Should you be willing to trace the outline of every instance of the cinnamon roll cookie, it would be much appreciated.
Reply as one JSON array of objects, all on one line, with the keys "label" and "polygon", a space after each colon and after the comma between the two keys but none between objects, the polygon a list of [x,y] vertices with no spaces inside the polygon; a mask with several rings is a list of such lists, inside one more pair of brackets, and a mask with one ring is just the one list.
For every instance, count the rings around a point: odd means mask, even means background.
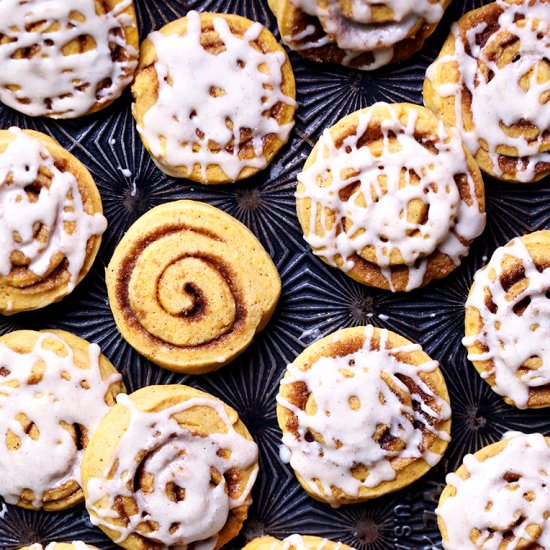
[{"label": "cinnamon roll cookie", "polygon": [[322,339],[307,348],[286,370],[277,399],[277,417],[283,433],[282,459],[288,459],[299,481],[310,496],[333,506],[364,501],[401,489],[419,478],[440,460],[450,440],[450,407],[446,385],[437,363],[429,358],[419,346],[392,332],[369,326],[344,329]]},{"label": "cinnamon roll cookie", "polygon": [[131,82],[137,64],[138,34],[132,0],[1,0],[0,9],[0,101],[26,115],[59,118],[74,118],[98,111],[120,96],[125,87]]},{"label": "cinnamon roll cookie", "polygon": [[134,95],[133,114],[144,144],[161,170],[168,174],[210,184],[227,183],[249,177],[267,166],[277,152],[288,139],[294,121],[295,101],[295,83],[291,66],[285,52],[268,29],[243,17],[231,14],[201,13],[191,11],[187,15],[150,34],[142,45],[140,63],[132,90]]},{"label": "cinnamon roll cookie", "polygon": [[282,540],[269,536],[264,536],[256,538],[250,541],[242,550],[353,550],[352,548],[342,543],[338,543],[321,537],[294,534]]},{"label": "cinnamon roll cookie", "polygon": [[97,254],[106,225],[99,193],[90,173],[78,160],[50,137],[34,131],[12,128],[0,131],[0,244],[0,312],[6,315],[17,312],[38,309],[61,299],[72,291],[88,272]]},{"label": "cinnamon roll cookie", "polygon": [[53,542],[46,545],[45,546],[39,543],[32,544],[32,545],[21,548],[20,550],[99,550],[97,547],[89,545],[83,542],[79,541],[74,541],[69,543],[59,543]]},{"label": "cinnamon roll cookie", "polygon": [[550,230],[533,233],[514,239],[506,245],[497,249],[486,266],[476,273],[466,304],[465,330],[466,336],[463,341],[468,350],[468,357],[481,375],[506,402],[520,408],[550,407]]},{"label": "cinnamon roll cookie", "polygon": [[538,181],[550,173],[550,0],[499,0],[465,14],[454,27],[438,58],[428,69],[424,86],[424,103],[448,123],[456,126],[484,172],[506,181],[528,183]]},{"label": "cinnamon roll cookie", "polygon": [[422,47],[423,43],[434,31],[450,0],[268,0],[269,5],[276,16],[283,41],[291,48],[303,56],[314,61],[336,63],[364,70],[373,70],[389,63],[401,61],[411,56]]},{"label": "cinnamon roll cookie", "polygon": [[449,550],[502,549],[508,548],[527,549],[550,549],[550,524],[549,520],[550,498],[550,479],[548,465],[550,461],[550,439],[540,434],[524,434],[512,433],[504,440],[485,447],[473,455],[465,455],[462,467],[447,476],[447,485],[442,493],[437,510],[438,523],[442,536],[444,549]]},{"label": "cinnamon roll cookie", "polygon": [[154,548],[198,548],[216,550],[236,536],[246,518],[251,501],[250,493],[257,474],[257,447],[235,411],[213,396],[187,386],[169,385],[145,387],[128,396],[119,396],[118,403],[104,418],[93,435],[83,460],[82,472],[87,507],[93,523],[97,525],[116,543],[129,550],[144,550]]},{"label": "cinnamon roll cookie", "polygon": [[82,451],[87,445],[91,434],[101,418],[114,403],[116,395],[124,390],[121,378],[109,361],[101,355],[99,347],[64,331],[46,331],[38,332],[23,330],[10,333],[0,337],[0,468],[3,473],[0,479],[0,494],[6,502],[31,509],[63,510],[83,500],[80,478]]},{"label": "cinnamon roll cookie", "polygon": [[205,203],[183,200],[158,206],[141,217],[128,231],[118,246],[107,269],[107,286],[112,311],[118,328],[126,340],[139,352],[160,366],[187,373],[202,373],[214,370],[228,363],[248,347],[256,333],[263,329],[272,315],[281,292],[281,282],[275,265],[254,235],[242,224],[226,213]]},{"label": "cinnamon roll cookie", "polygon": [[306,240],[325,263],[341,269],[354,279],[364,284],[394,291],[409,291],[446,276],[458,266],[462,257],[467,254],[471,242],[483,231],[485,224],[484,185],[477,165],[454,130],[446,126],[425,108],[410,104],[377,104],[346,116],[325,132],[315,146],[298,178],[297,199],[297,212]]}]

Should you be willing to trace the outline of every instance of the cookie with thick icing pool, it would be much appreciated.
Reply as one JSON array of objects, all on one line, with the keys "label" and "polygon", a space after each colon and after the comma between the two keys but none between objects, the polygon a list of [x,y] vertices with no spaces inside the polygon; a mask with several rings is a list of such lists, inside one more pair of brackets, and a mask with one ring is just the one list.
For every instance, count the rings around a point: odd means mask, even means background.
[{"label": "cookie with thick icing pool", "polygon": [[476,273],[466,304],[464,345],[468,348],[468,356],[479,373],[506,402],[520,408],[537,408],[550,406],[550,231],[544,230],[525,235],[514,239],[504,246],[496,249],[487,265]]},{"label": "cookie with thick icing pool", "polygon": [[138,29],[132,0],[1,0],[0,9],[0,101],[26,115],[59,118],[75,118],[103,109],[117,99],[133,78],[138,56]]},{"label": "cookie with thick icing pool", "polygon": [[184,200],[161,205],[151,210],[133,224],[117,247],[107,269],[106,280],[110,303],[117,326],[125,339],[138,351],[156,364],[177,371],[197,374],[212,371],[228,363],[248,347],[256,333],[263,329],[271,317],[281,292],[280,276],[270,257],[251,231],[233,217],[210,205],[194,201]]},{"label": "cookie with thick icing pool", "polygon": [[369,500],[403,488],[422,476],[441,459],[450,439],[451,412],[446,384],[437,362],[430,359],[419,346],[392,332],[370,326],[347,328],[327,336],[310,346],[286,369],[277,398],[277,418],[283,434],[281,457],[289,461],[299,481],[309,495],[334,507]]},{"label": "cookie with thick icing pool", "polygon": [[382,0],[377,2],[353,0],[267,0],[276,17],[282,38],[286,45],[304,57],[319,62],[336,63],[363,70],[374,70],[386,64],[402,61],[410,57],[423,46],[424,42],[434,31],[450,0]]},{"label": "cookie with thick icing pool", "polygon": [[89,271],[97,254],[107,222],[103,215],[100,195],[89,171],[72,155],[51,138],[39,132],[12,128],[0,131],[0,259],[0,313],[5,315],[42,308],[67,296]]},{"label": "cookie with thick icing pool", "polygon": [[0,467],[3,473],[0,479],[0,494],[6,502],[30,509],[43,509],[47,511],[63,510],[82,501],[80,469],[83,450],[87,445],[94,430],[102,417],[114,403],[116,395],[124,390],[122,379],[113,366],[100,352],[99,347],[67,332],[54,330],[40,332],[21,330],[0,336]]},{"label": "cookie with thick icing pool", "polygon": [[99,550],[98,548],[85,543],[80,541],[74,541],[66,544],[65,542],[59,543],[54,542],[44,545],[37,543],[22,548],[19,550]]},{"label": "cookie with thick icing pool", "polygon": [[335,542],[328,539],[315,536],[294,534],[280,540],[270,536],[264,536],[253,539],[244,546],[242,550],[354,550],[349,546],[339,542]]},{"label": "cookie with thick icing pool", "polygon": [[349,115],[324,132],[312,151],[299,175],[296,197],[298,217],[306,240],[314,251],[325,263],[339,268],[352,278],[364,284],[394,291],[409,291],[428,284],[431,280],[445,277],[457,267],[474,239],[481,234],[485,226],[484,186],[478,167],[456,131],[446,126],[430,110],[407,103],[397,104],[378,103]]},{"label": "cookie with thick icing pool", "polygon": [[441,116],[447,123],[457,127],[483,171],[501,180],[523,183],[539,181],[550,173],[550,0],[498,0],[466,14],[456,23],[439,56],[427,71],[424,86],[424,104]]},{"label": "cookie with thick icing pool", "polygon": [[118,402],[102,420],[85,452],[82,473],[87,506],[92,522],[97,525],[117,544],[129,550],[147,550],[151,548],[201,548],[205,550],[217,550],[238,534],[247,515],[251,500],[250,493],[258,472],[257,446],[234,410],[215,397],[190,387],[181,385],[147,386],[128,396],[120,396]]},{"label": "cookie with thick icing pool", "polygon": [[550,479],[548,465],[550,461],[550,439],[540,434],[507,433],[504,440],[483,448],[473,455],[466,455],[462,464],[456,472],[447,475],[447,484],[441,495],[436,512],[445,550],[512,549],[550,549],[550,524],[548,511],[550,507]]},{"label": "cookie with thick icing pool", "polygon": [[249,177],[266,167],[288,138],[294,122],[295,100],[295,82],[289,59],[270,31],[260,24],[234,14],[200,13],[191,11],[185,17],[172,22],[149,35],[142,45],[139,67],[132,90],[135,100],[132,110],[143,143],[161,170],[174,177],[183,177],[207,184],[229,183]]}]

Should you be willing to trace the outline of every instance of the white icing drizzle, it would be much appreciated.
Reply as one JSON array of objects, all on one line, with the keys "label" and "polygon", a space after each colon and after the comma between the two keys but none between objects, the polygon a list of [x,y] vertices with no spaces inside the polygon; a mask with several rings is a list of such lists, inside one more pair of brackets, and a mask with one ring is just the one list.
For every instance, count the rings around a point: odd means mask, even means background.
[{"label": "white icing drizzle", "polygon": [[[276,135],[281,141],[286,141],[293,124],[281,124],[267,112],[279,102],[294,106],[296,101],[282,92],[282,68],[287,56],[281,51],[262,53],[249,44],[258,38],[264,27],[255,22],[242,37],[234,35],[224,17],[214,17],[214,27],[224,44],[225,50],[214,55],[201,46],[201,18],[197,12],[191,11],[186,15],[187,27],[184,35],[154,32],[149,35],[158,58],[154,65],[158,78],[159,86],[157,102],[145,113],[142,126],[137,127],[153,153],[163,164],[175,167],[184,166],[189,172],[198,164],[204,175],[208,166],[219,165],[229,178],[235,179],[245,167],[264,168],[268,163],[263,155],[264,139],[270,135]],[[253,132],[251,141],[256,155],[252,158],[239,158],[239,145],[242,131],[247,129]],[[221,89],[225,92],[215,98],[211,93],[211,89]],[[227,125],[227,120],[232,120],[232,130]],[[268,68],[267,72],[259,71],[260,67]],[[212,150],[211,142],[219,146]]]},{"label": "white icing drizzle", "polygon": [[[119,395],[116,401],[128,409],[130,416],[129,424],[119,443],[111,464],[106,465],[104,478],[91,478],[87,485],[87,504],[93,523],[107,527],[119,533],[117,543],[124,541],[142,523],[151,520],[157,527],[149,537],[170,547],[174,546],[183,550],[193,543],[195,548],[209,550],[215,547],[219,531],[224,527],[231,509],[250,502],[250,492],[257,475],[257,465],[239,499],[233,499],[227,493],[227,485],[223,475],[232,468],[247,469],[257,462],[257,445],[235,431],[222,403],[214,398],[193,398],[158,412],[143,412],[138,410],[127,395]],[[194,407],[210,407],[226,425],[226,432],[200,436],[179,425],[173,416]],[[118,496],[134,498],[138,510],[130,516],[125,528],[112,522],[118,515],[112,508]],[[152,489],[145,493],[141,488],[134,492],[133,481],[139,464],[135,457],[150,454],[145,460],[143,470],[154,478]],[[175,502],[167,497],[165,487],[172,483],[186,491],[184,500]],[[222,474],[221,480],[214,488],[211,483],[211,468]],[[229,457],[217,452],[221,449],[229,450]],[[103,498],[101,506],[95,506]]]},{"label": "white icing drizzle", "polygon": [[[94,344],[89,344],[89,368],[83,369],[75,365],[73,351],[65,341],[52,333],[42,333],[30,353],[19,353],[0,343],[0,368],[7,369],[10,373],[0,378],[0,468],[3,473],[0,479],[0,494],[9,504],[17,504],[24,489],[32,490],[34,495],[33,506],[40,507],[45,493],[71,480],[80,484],[80,465],[83,451],[78,449],[69,431],[62,424],[70,426],[77,424],[90,435],[109,408],[104,399],[110,385],[122,379],[119,374],[113,374],[106,380],[102,380],[99,365],[100,348]],[[37,440],[27,434],[18,419],[22,415],[32,423],[40,433]],[[20,439],[17,448],[9,450],[6,439],[10,434]],[[44,341],[53,341],[63,349],[58,353],[44,348]],[[32,381],[41,366],[44,370],[41,380],[36,383]]]},{"label": "white icing drizzle", "polygon": [[[520,238],[515,238],[511,242],[495,251],[488,265],[476,273],[471,293],[466,302],[466,307],[475,308],[479,313],[482,325],[480,334],[462,339],[465,346],[478,344],[489,349],[484,353],[468,353],[468,359],[472,361],[491,361],[491,368],[481,375],[485,378],[494,375],[494,391],[500,395],[509,397],[518,408],[527,408],[530,389],[550,384],[550,301],[546,295],[550,288],[550,268],[539,271],[525,245]],[[503,263],[507,255],[520,261],[524,271],[524,283],[520,292],[514,298],[503,288],[500,278],[503,274]],[[541,366],[519,373],[518,370],[529,358],[539,358]],[[493,314],[486,302],[486,291],[489,291],[494,305],[498,308]],[[517,306],[529,302],[521,314],[515,312]]]},{"label": "white icing drizzle", "polygon": [[[427,70],[427,76],[439,96],[446,97],[454,96],[456,124],[469,148],[475,154],[484,143],[492,162],[494,173],[499,176],[504,175],[498,159],[501,147],[506,146],[517,150],[516,179],[522,182],[532,181],[538,163],[550,162],[550,151],[542,152],[541,148],[547,139],[544,134],[550,129],[550,103],[547,98],[550,93],[550,79],[541,79],[540,71],[532,70],[550,58],[550,4],[540,1],[530,6],[526,0],[518,5],[501,1],[497,2],[504,10],[498,19],[499,28],[519,38],[519,48],[516,61],[499,66],[499,59],[491,60],[487,54],[492,44],[499,40],[502,30],[493,33],[482,48],[478,43],[479,37],[488,26],[483,22],[466,32],[466,45],[462,40],[457,23],[452,28],[455,52],[437,59]],[[523,121],[530,122],[540,129],[540,133],[536,139],[527,140],[523,135],[512,137],[505,129]],[[458,82],[447,82],[437,85],[436,74],[447,64],[452,64],[458,68]],[[463,107],[464,89],[471,94],[471,113],[474,127],[471,131],[465,130]]]},{"label": "white icing drizzle", "polygon": [[[298,534],[293,534],[283,539],[283,540],[274,542],[269,550],[288,550],[292,549],[297,550],[310,550],[303,536]],[[315,548],[317,550],[322,550],[332,542],[327,539],[322,539]],[[333,550],[340,550],[343,545],[339,542],[334,544]]]},{"label": "white icing drizzle", "polygon": [[[409,365],[398,358],[398,354],[422,350],[417,344],[389,348],[387,343],[388,330],[380,330],[379,349],[372,349],[374,329],[370,324],[365,329],[365,342],[358,351],[339,357],[321,357],[305,371],[292,364],[288,365],[282,385],[304,382],[316,406],[316,413],[308,413],[292,404],[281,395],[277,395],[277,403],[295,414],[298,424],[296,435],[290,432],[283,433],[283,443],[291,452],[290,465],[305,481],[311,491],[327,500],[333,505],[339,504],[331,497],[331,488],[336,487],[349,495],[358,495],[361,487],[375,487],[383,482],[395,479],[396,473],[392,466],[392,459],[423,459],[433,466],[442,458],[425,447],[423,430],[427,429],[439,438],[448,441],[450,436],[444,431],[437,428],[437,424],[450,418],[450,407],[418,375],[434,371],[438,366],[437,361],[429,361],[418,366]],[[403,443],[400,450],[386,450],[375,438],[381,426],[387,426],[389,436],[399,439]],[[419,395],[412,394],[399,376],[410,378],[419,389],[433,401],[433,407]],[[363,464],[369,471],[363,482],[352,475],[352,468]],[[309,443],[306,437],[307,432],[319,434],[322,444],[315,439]],[[420,410],[413,410],[412,401],[420,403]],[[353,398],[359,402],[360,407],[352,407]],[[395,392],[395,387],[401,396],[407,396],[404,401]],[[415,427],[415,423],[421,423],[422,429]]]},{"label": "white icing drizzle", "polygon": [[[137,52],[126,41],[122,28],[134,25],[133,18],[123,12],[131,4],[131,0],[122,0],[112,11],[100,15],[96,14],[95,0],[1,0],[0,5],[0,34],[9,37],[9,41],[0,44],[0,101],[28,115],[37,116],[48,114],[56,116],[73,117],[84,115],[95,105],[108,102],[119,96],[126,85],[131,81],[137,62]],[[89,51],[68,55],[63,54],[63,47],[80,36],[86,36],[95,42],[95,47]],[[128,59],[113,61],[110,47],[122,48],[127,52]],[[15,52],[27,48],[38,49],[31,58],[15,58]],[[99,89],[108,79],[111,84]]]},{"label": "white icing drizzle", "polygon": [[[68,262],[67,269],[70,275],[69,288],[74,288],[86,258],[88,241],[92,236],[100,235],[105,231],[107,224],[105,217],[99,213],[91,215],[86,213],[75,175],[68,171],[62,172],[57,168],[53,157],[41,142],[16,128],[10,128],[16,137],[0,155],[0,275],[8,276],[13,266],[10,258],[15,251],[21,252],[29,262],[28,268],[39,277],[43,276],[52,268],[51,263],[57,253],[62,253]],[[44,169],[51,174],[51,182],[48,186],[41,186],[38,197],[31,199],[25,189],[37,181]],[[41,224],[47,232],[45,243],[38,239],[35,231],[37,224]],[[38,236],[44,236],[42,230]]]},{"label": "white icing drizzle", "polygon": [[[354,256],[368,246],[375,247],[376,261],[393,291],[390,266],[392,251],[398,250],[409,270],[408,291],[421,286],[428,262],[427,257],[438,249],[458,264],[469,248],[456,236],[469,241],[481,234],[485,225],[485,214],[480,212],[473,179],[469,171],[461,140],[440,123],[434,137],[436,153],[426,147],[414,137],[417,113],[410,110],[406,124],[402,123],[391,105],[379,103],[360,113],[356,132],[345,139],[337,149],[329,130],[325,130],[319,142],[316,160],[297,176],[304,190],[296,195],[297,199],[311,199],[311,212],[305,238],[315,254],[323,257],[331,264],[349,272],[355,265]],[[385,108],[389,116],[382,126],[383,150],[381,154],[371,152],[368,146],[357,147],[357,142],[370,126],[374,111]],[[407,220],[407,207],[414,199],[430,206],[425,220],[421,223]],[[467,179],[471,204],[461,199],[455,177],[463,173]],[[357,181],[361,184],[345,201],[340,199],[340,191]],[[319,221],[323,231],[316,231],[316,225]],[[385,178],[386,192],[382,187],[381,178]]]},{"label": "white icing drizzle", "polygon": [[[28,547],[28,550],[56,550],[60,543],[53,542],[44,547],[41,543],[35,543]],[[73,541],[67,544],[70,544],[74,550],[87,550],[92,547],[81,541]]]},{"label": "white icing drizzle", "polygon": [[[504,449],[496,455],[481,461],[472,455],[465,456],[463,463],[470,476],[463,480],[453,473],[447,475],[447,483],[456,488],[456,494],[447,498],[436,511],[445,524],[448,540],[444,545],[446,550],[467,550],[472,549],[495,550],[505,547],[509,549],[519,548],[520,539],[541,548],[550,548],[550,528],[548,517],[550,506],[550,450],[542,434],[521,434],[509,439]],[[531,525],[540,528],[540,535],[533,538],[526,529]],[[479,530],[479,537],[475,543],[470,538],[474,530]],[[504,534],[513,533],[513,538],[504,540]],[[510,481],[505,480],[506,473]]]},{"label": "white icing drizzle", "polygon": [[393,57],[393,45],[407,38],[416,26],[424,20],[430,23],[437,23],[441,18],[444,11],[442,6],[429,0],[422,0],[414,2],[410,0],[388,0],[375,3],[385,5],[395,11],[396,21],[384,23],[371,23],[369,2],[354,2],[353,7],[354,16],[358,13],[358,19],[351,19],[342,13],[339,0],[327,0],[325,7],[319,0],[290,0],[293,5],[307,14],[318,19],[328,36],[307,44],[300,43],[303,39],[303,31],[293,36],[285,37],[285,41],[293,46],[296,41],[300,50],[320,47],[333,41],[346,53],[343,59],[343,65],[353,65],[354,60],[363,52],[370,51],[374,59],[366,65],[359,67],[364,70],[373,70],[390,62]]}]

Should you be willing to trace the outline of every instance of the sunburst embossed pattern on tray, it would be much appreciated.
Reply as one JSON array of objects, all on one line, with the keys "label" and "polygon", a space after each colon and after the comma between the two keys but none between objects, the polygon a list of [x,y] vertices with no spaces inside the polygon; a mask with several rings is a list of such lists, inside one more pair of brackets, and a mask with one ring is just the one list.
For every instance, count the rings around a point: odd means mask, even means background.
[{"label": "sunburst embossed pattern on tray", "polygon": [[[409,294],[393,294],[363,287],[314,257],[302,237],[295,211],[296,175],[322,130],[346,114],[379,100],[421,102],[421,88],[426,67],[435,58],[452,23],[463,13],[488,2],[480,0],[453,1],[435,35],[430,38],[421,52],[405,63],[369,73],[306,62],[294,53],[289,54],[296,74],[299,108],[293,135],[269,169],[240,184],[210,188],[162,175],[144,150],[130,114],[130,96],[128,91],[108,109],[90,117],[64,122],[29,118],[0,105],[1,128],[16,125],[49,133],[88,166],[98,184],[109,224],[96,265],[82,284],[66,299],[39,312],[0,318],[0,333],[22,328],[62,328],[99,344],[107,357],[122,371],[129,392],[148,384],[184,382],[217,395],[238,411],[260,447],[261,474],[254,490],[254,505],[240,536],[227,546],[235,550],[253,537],[265,533],[281,538],[295,532],[325,536],[360,549],[379,550],[441,547],[434,512],[446,473],[456,468],[464,455],[500,438],[506,430],[539,431],[550,435],[550,419],[546,411],[520,411],[505,404],[476,373],[462,346],[464,304],[474,273],[498,247],[519,234],[550,227],[550,192],[547,180],[529,187],[504,184],[486,178],[488,226],[454,274]],[[313,341],[337,329],[368,323],[392,329],[422,344],[428,353],[441,362],[453,404],[453,440],[442,462],[424,478],[396,494],[361,505],[345,506],[336,510],[311,500],[302,490],[289,467],[280,461],[278,448],[281,435],[276,422],[275,397],[284,366]],[[139,356],[118,334],[108,304],[103,271],[118,241],[132,222],[153,206],[184,197],[212,203],[245,223],[259,238],[276,262],[283,281],[283,295],[270,325],[241,357],[217,373],[201,376],[182,376],[165,371]],[[0,504],[0,548],[8,550],[33,542],[82,540],[104,549],[117,548],[92,526],[82,505],[63,513],[38,513]],[[191,10],[238,13],[267,25],[278,36],[276,23],[264,0],[135,0],[141,37]]]}]

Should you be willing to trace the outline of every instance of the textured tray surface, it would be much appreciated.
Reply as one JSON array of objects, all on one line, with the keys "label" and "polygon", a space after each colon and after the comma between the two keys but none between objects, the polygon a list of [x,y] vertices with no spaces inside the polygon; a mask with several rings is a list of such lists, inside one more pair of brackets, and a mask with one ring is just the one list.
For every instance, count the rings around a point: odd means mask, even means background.
[{"label": "textured tray surface", "polygon": [[[485,178],[488,203],[488,227],[460,268],[449,277],[414,293],[394,295],[359,285],[313,256],[301,235],[295,211],[296,175],[321,131],[346,114],[380,100],[421,102],[421,90],[425,69],[438,52],[452,22],[464,12],[489,2],[481,0],[454,0],[439,28],[420,53],[405,63],[369,73],[306,62],[291,53],[297,83],[299,106],[297,123],[290,140],[270,168],[242,184],[210,188],[167,177],[156,168],[141,144],[130,113],[130,95],[128,91],[106,111],[80,120],[60,122],[28,118],[0,105],[0,127],[16,125],[49,133],[87,165],[99,186],[109,224],[98,259],[91,273],[69,298],[42,311],[0,319],[0,333],[23,328],[63,328],[99,344],[104,352],[123,373],[129,391],[149,384],[183,382],[216,394],[238,410],[259,445],[261,453],[261,473],[254,490],[254,504],[240,537],[227,546],[231,549],[241,548],[245,540],[266,532],[280,538],[299,531],[338,539],[356,548],[369,550],[441,548],[434,511],[447,472],[455,469],[464,455],[500,438],[506,430],[539,431],[550,435],[550,418],[545,411],[519,411],[505,404],[474,371],[460,342],[463,332],[464,303],[473,275],[497,247],[519,234],[550,227],[550,194],[548,179],[535,186],[511,186]],[[280,434],[275,417],[275,396],[283,369],[306,345],[337,329],[368,323],[392,329],[422,344],[426,351],[441,362],[451,396],[453,411],[453,440],[443,460],[430,474],[401,492],[364,505],[349,506],[334,510],[307,497],[288,466],[281,463],[278,454]],[[155,205],[183,197],[209,202],[238,218],[258,236],[277,264],[283,281],[283,295],[272,322],[239,359],[216,374],[188,378],[165,371],[139,356],[118,334],[108,304],[103,270],[123,233],[136,218]],[[90,524],[83,506],[61,513],[34,513],[0,503],[0,549],[15,549],[32,542],[83,540],[104,549],[118,548]],[[275,32],[277,27],[265,0],[136,0],[141,37],[192,9],[238,13],[265,24]]]}]

